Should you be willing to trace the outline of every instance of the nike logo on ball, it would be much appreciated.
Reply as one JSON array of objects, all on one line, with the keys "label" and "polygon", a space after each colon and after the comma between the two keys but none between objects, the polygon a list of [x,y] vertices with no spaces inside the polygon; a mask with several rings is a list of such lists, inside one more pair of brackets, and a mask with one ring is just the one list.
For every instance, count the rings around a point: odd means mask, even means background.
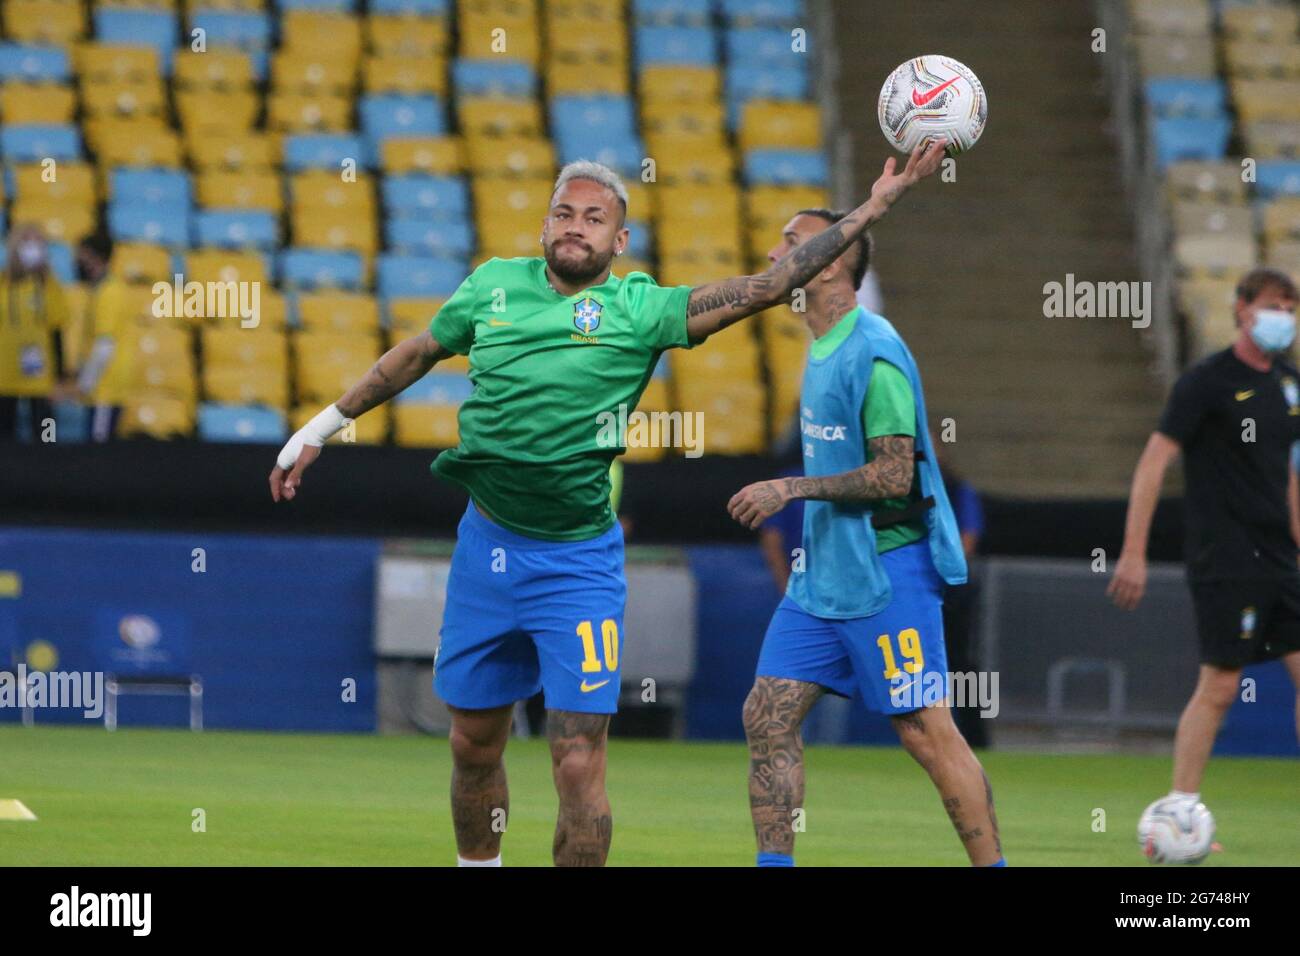
[{"label": "nike logo on ball", "polygon": [[929,103],[932,99],[949,86],[957,81],[958,77],[954,77],[937,87],[922,94],[917,90],[913,88],[912,95],[912,100],[915,106],[919,107],[923,107]]}]

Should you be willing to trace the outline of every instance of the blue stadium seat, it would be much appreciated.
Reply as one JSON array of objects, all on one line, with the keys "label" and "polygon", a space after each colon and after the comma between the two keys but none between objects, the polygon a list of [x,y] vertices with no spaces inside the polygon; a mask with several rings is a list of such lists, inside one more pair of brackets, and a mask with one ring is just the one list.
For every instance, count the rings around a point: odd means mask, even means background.
[{"label": "blue stadium seat", "polygon": [[289,286],[300,288],[340,288],[348,290],[360,290],[364,274],[364,264],[361,256],[355,252],[289,248],[280,253],[277,272],[282,282]]},{"label": "blue stadium seat", "polygon": [[669,379],[671,371],[669,353],[664,351],[661,355],[651,375],[651,379]]},{"label": "blue stadium seat", "polygon": [[0,43],[0,81],[53,82],[64,82],[70,77],[70,62],[67,51],[59,48],[9,43]]},{"label": "blue stadium seat", "polygon": [[708,26],[712,12],[712,0],[634,0],[633,9],[636,22],[643,25],[672,25],[690,27]]},{"label": "blue stadium seat", "polygon": [[192,204],[192,187],[189,174],[181,171],[125,168],[116,168],[110,172],[110,192],[113,202],[118,204],[149,203],[159,202],[188,205]]},{"label": "blue stadium seat", "polygon": [[378,256],[377,275],[377,290],[381,297],[391,298],[449,297],[456,289],[470,271],[467,261],[387,253]]},{"label": "blue stadium seat", "polygon": [[0,124],[0,155],[6,163],[23,162],[39,162],[46,158],[61,160],[74,160],[82,155],[79,131],[76,126],[68,124],[51,125],[41,124],[11,125]]},{"label": "blue stadium seat", "polygon": [[378,166],[381,145],[384,140],[395,137],[439,136],[447,132],[447,121],[445,108],[440,98],[432,95],[387,94],[363,96],[358,107],[361,127],[367,141],[369,166]]},{"label": "blue stadium seat", "polygon": [[740,63],[729,65],[725,75],[726,93],[729,102],[743,102],[753,98],[776,99],[807,99],[809,95],[808,71],[792,66],[777,67]]},{"label": "blue stadium seat", "polygon": [[268,211],[232,209],[228,210],[206,210],[197,212],[192,219],[193,246],[208,247],[274,249],[279,243],[278,219]]},{"label": "blue stadium seat", "polygon": [[76,271],[72,249],[68,244],[61,242],[48,242],[47,247],[47,254],[50,270],[60,282],[71,283],[77,280]]},{"label": "blue stadium seat", "polygon": [[1256,170],[1256,191],[1262,198],[1270,198],[1280,195],[1300,195],[1300,161],[1272,161],[1259,163]]},{"label": "blue stadium seat", "polygon": [[769,26],[794,26],[804,19],[804,9],[802,0],[719,0],[723,16],[728,20],[749,22],[756,25]]},{"label": "blue stadium seat", "polygon": [[777,28],[757,28],[735,28],[724,31],[724,46],[729,63],[738,63],[807,70],[808,52],[798,52],[793,49],[794,41],[790,31]]},{"label": "blue stadium seat", "polygon": [[466,375],[458,372],[440,372],[435,369],[408,387],[396,397],[396,402],[402,404],[448,404],[457,405],[468,398],[473,388],[471,381]]},{"label": "blue stadium seat", "polygon": [[1145,86],[1146,99],[1154,115],[1161,118],[1215,118],[1226,115],[1226,90],[1223,81],[1217,78],[1198,78],[1166,77],[1148,80]]},{"label": "blue stadium seat", "polygon": [[315,168],[327,168],[333,171],[341,170],[343,161],[350,158],[360,167],[368,167],[368,159],[361,137],[350,134],[305,134],[285,137],[283,149],[283,161],[286,168],[293,171]]},{"label": "blue stadium seat", "polygon": [[552,132],[558,137],[582,136],[610,131],[634,136],[636,127],[631,99],[625,96],[596,96],[588,97],[561,96],[550,99],[550,119]]},{"label": "blue stadium seat", "polygon": [[635,50],[639,67],[661,64],[670,65],[716,65],[717,53],[713,32],[707,28],[645,26],[635,28]]},{"label": "blue stadium seat", "polygon": [[109,8],[100,6],[95,9],[94,16],[96,40],[102,43],[125,44],[151,46],[157,50],[164,75],[171,76],[173,58],[180,41],[178,20],[175,13],[167,10]]},{"label": "blue stadium seat", "polygon": [[457,58],[452,64],[453,84],[459,96],[500,96],[512,98],[528,98],[537,94],[537,77],[535,71],[526,63],[505,60],[463,59]]},{"label": "blue stadium seat", "polygon": [[560,163],[564,164],[581,159],[591,159],[608,166],[623,175],[639,175],[642,163],[645,157],[645,150],[639,138],[584,135],[575,137],[560,137],[556,145],[557,155]]},{"label": "blue stadium seat", "polygon": [[783,185],[804,184],[823,186],[827,185],[828,175],[826,159],[822,151],[810,150],[755,149],[745,154],[745,178],[750,185],[765,184]]},{"label": "blue stadium seat", "polygon": [[198,435],[203,441],[224,442],[279,443],[287,439],[287,423],[282,412],[261,406],[202,403],[198,409]]},{"label": "blue stadium seat", "polygon": [[647,259],[651,257],[653,244],[653,232],[650,221],[635,220],[628,220],[625,224],[629,231],[629,238],[626,252],[635,259]]},{"label": "blue stadium seat", "polygon": [[453,0],[370,0],[368,7],[369,13],[386,15],[399,14],[413,15],[425,17],[433,16],[444,17],[450,13]]},{"label": "blue stadium seat", "polygon": [[357,0],[275,0],[276,7],[281,11],[304,10],[324,12],[347,13],[355,12],[357,7]]},{"label": "blue stadium seat", "polygon": [[388,218],[385,223],[385,237],[388,247],[395,252],[442,258],[468,259],[474,251],[475,240],[473,228],[467,219],[443,221],[434,221],[419,219],[400,219]]},{"label": "blue stadium seat", "polygon": [[189,218],[191,210],[186,203],[134,203],[124,204],[116,200],[108,207],[108,225],[111,238],[115,241],[133,241],[146,242],[168,246],[187,246],[190,238]]},{"label": "blue stadium seat", "polygon": [[1156,119],[1152,125],[1152,134],[1154,139],[1157,165],[1162,170],[1175,161],[1192,159],[1215,160],[1225,157],[1232,124],[1227,115],[1213,119],[1182,118]]},{"label": "blue stadium seat", "polygon": [[425,220],[455,219],[468,217],[470,210],[470,196],[468,186],[464,179],[457,177],[443,177],[414,174],[384,177],[381,187],[384,210],[391,217]]},{"label": "blue stadium seat", "polygon": [[209,47],[235,46],[247,50],[270,48],[272,38],[272,24],[270,16],[263,12],[251,12],[198,9],[191,15],[191,27],[204,29],[206,36],[206,41]]}]

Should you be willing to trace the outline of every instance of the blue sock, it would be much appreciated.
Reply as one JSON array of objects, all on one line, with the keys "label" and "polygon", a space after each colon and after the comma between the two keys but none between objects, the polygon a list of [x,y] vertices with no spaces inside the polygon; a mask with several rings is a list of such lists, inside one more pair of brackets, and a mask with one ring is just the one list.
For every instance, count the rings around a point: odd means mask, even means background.
[{"label": "blue sock", "polygon": [[1006,859],[1000,856],[997,862],[988,865],[989,868],[996,867],[1007,867]]},{"label": "blue sock", "polygon": [[759,852],[757,855],[757,867],[794,867],[794,860],[792,856],[784,854],[767,852]]}]

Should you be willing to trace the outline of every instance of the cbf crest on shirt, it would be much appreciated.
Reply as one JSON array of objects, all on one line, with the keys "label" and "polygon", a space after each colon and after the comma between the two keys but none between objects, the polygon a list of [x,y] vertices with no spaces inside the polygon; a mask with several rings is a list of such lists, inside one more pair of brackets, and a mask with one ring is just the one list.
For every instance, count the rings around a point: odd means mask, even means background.
[{"label": "cbf crest on shirt", "polygon": [[588,295],[573,304],[573,324],[584,335],[591,335],[600,327],[603,308],[603,304]]}]

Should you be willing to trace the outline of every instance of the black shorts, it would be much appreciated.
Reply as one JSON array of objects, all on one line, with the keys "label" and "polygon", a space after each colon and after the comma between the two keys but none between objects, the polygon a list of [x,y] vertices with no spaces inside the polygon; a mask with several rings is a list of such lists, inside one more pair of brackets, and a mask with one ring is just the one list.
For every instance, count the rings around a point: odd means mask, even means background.
[{"label": "black shorts", "polygon": [[1236,669],[1249,664],[1276,659],[1288,653],[1300,651],[1300,574],[1276,578],[1233,579],[1193,582],[1190,586],[1196,613],[1201,663]]}]

